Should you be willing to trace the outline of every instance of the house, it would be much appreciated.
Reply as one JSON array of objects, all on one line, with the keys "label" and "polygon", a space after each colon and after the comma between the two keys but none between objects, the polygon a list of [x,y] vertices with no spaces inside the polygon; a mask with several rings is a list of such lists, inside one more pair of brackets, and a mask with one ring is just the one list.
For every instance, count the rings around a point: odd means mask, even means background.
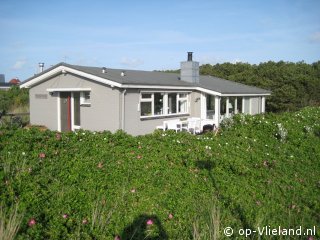
[{"label": "house", "polygon": [[20,80],[18,78],[14,78],[9,81],[10,82],[5,82],[5,79],[3,74],[0,74],[0,90],[8,90],[13,86],[18,85],[20,84]]},{"label": "house", "polygon": [[126,70],[72,65],[64,63],[60,63],[32,77],[21,84],[21,88],[30,88],[30,123],[36,125],[43,125],[52,130],[65,131],[80,129],[95,131],[109,130],[113,132],[121,129],[132,135],[139,135],[153,132],[157,126],[162,124],[166,120],[189,117],[198,117],[202,119],[213,119],[217,127],[222,119],[237,113],[257,114],[265,112],[265,98],[272,93],[266,90],[210,76],[199,76],[199,63],[192,60],[192,53],[188,52],[188,61],[181,62],[181,74],[148,71]]}]

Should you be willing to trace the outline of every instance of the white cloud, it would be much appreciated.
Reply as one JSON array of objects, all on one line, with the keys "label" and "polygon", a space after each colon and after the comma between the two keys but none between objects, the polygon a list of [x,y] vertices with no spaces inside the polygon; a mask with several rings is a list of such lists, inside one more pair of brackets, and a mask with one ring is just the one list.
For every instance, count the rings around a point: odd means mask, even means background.
[{"label": "white cloud", "polygon": [[18,59],[12,67],[13,70],[18,70],[22,69],[26,64],[28,62],[24,59],[20,59],[19,61]]},{"label": "white cloud", "polygon": [[122,58],[120,63],[123,65],[125,65],[127,67],[131,68],[135,68],[142,65],[144,62],[143,60],[134,58],[122,57],[124,58]]},{"label": "white cloud", "polygon": [[313,42],[320,42],[320,32],[316,32],[314,33],[310,36],[310,40]]}]

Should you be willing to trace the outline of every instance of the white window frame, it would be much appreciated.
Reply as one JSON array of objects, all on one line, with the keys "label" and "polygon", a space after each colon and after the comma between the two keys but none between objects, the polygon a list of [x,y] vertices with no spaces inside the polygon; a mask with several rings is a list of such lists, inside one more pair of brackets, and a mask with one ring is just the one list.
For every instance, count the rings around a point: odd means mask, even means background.
[{"label": "white window frame", "polygon": [[[81,91],[80,94],[80,105],[89,106],[91,105],[91,91]],[[90,98],[88,99],[86,99],[85,94],[85,93],[89,93]]]},{"label": "white window frame", "polygon": [[[81,125],[80,127],[81,123],[80,125],[75,125],[74,122],[74,117],[75,119],[74,112],[74,92],[71,92],[71,127],[72,131],[78,130],[81,129]],[[80,93],[80,107],[81,105],[81,91]],[[80,117],[81,119],[81,114]]]},{"label": "white window frame", "polygon": [[[145,92],[141,93],[140,94],[140,100],[139,105],[140,117],[148,117],[153,116],[154,110],[154,97],[153,93]],[[150,102],[151,106],[151,115],[143,116],[141,114],[141,103],[144,102]],[[151,94],[151,97],[149,98],[142,98],[142,94]]]},{"label": "white window frame", "polygon": [[[189,112],[188,109],[189,111],[188,106],[188,95],[187,93],[185,97],[180,97],[180,94],[186,94],[184,93],[177,93],[177,114],[185,114]],[[186,101],[186,111],[184,112],[179,111],[180,103],[180,102],[184,102],[182,101]]]},{"label": "white window frame", "polygon": [[[176,116],[189,114],[190,109],[189,102],[190,92],[188,91],[141,91],[140,94],[140,99],[139,103],[138,110],[140,113],[140,117],[141,119],[150,118],[154,118],[172,116]],[[155,115],[154,110],[154,103],[155,105],[154,98],[154,94],[157,93],[162,93],[163,95],[163,114],[159,115]],[[177,94],[176,105],[177,109],[177,113],[175,113],[169,114],[168,93],[173,93]],[[151,104],[151,115],[146,116],[142,116],[141,113],[141,103],[143,102],[150,102]],[[179,112],[179,105],[180,101],[186,101],[186,111],[184,112]],[[142,94],[151,94],[151,98],[142,98]],[[186,94],[186,96],[184,97],[180,97],[180,94]]]}]

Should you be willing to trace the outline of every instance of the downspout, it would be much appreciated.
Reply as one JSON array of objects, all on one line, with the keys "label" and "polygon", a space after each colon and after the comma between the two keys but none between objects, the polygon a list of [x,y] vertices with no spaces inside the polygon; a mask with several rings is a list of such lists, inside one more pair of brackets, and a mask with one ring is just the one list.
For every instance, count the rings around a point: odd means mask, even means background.
[{"label": "downspout", "polygon": [[122,110],[121,115],[121,128],[124,132],[125,130],[125,96],[127,89],[124,89],[122,92],[122,96],[121,105],[122,103],[121,110]]}]

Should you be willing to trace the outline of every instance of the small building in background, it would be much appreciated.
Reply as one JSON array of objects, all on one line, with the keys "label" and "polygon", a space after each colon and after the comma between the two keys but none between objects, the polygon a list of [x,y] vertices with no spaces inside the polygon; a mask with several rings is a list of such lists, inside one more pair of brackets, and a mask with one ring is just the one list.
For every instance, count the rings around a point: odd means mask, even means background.
[{"label": "small building in background", "polygon": [[0,90],[7,90],[11,88],[13,86],[19,85],[22,82],[17,77],[12,79],[8,82],[5,82],[5,76],[4,74],[0,74]]}]

